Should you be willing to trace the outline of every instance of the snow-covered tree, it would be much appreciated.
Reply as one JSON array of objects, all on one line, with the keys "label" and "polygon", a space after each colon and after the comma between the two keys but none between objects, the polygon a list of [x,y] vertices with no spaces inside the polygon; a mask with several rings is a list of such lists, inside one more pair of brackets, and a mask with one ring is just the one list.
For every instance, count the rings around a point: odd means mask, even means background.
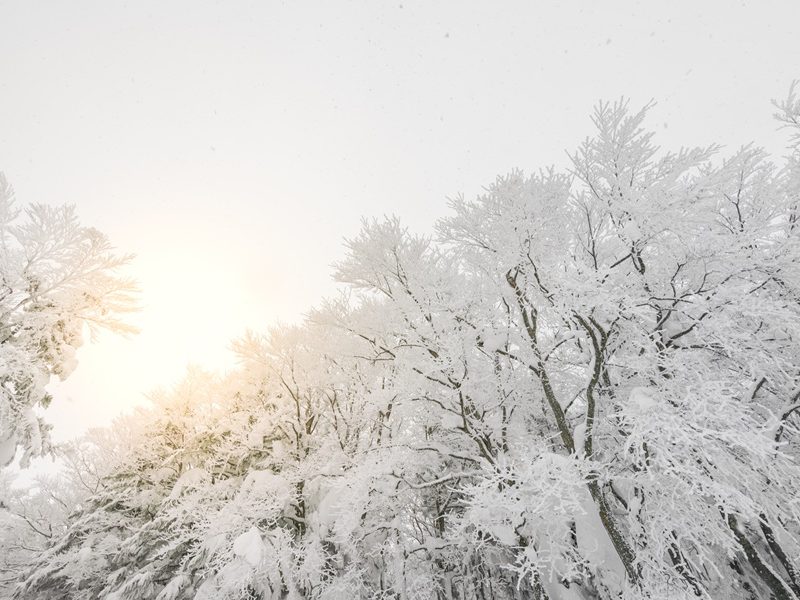
[{"label": "snow-covered tree", "polygon": [[800,101],[795,93],[778,105],[780,121],[795,129],[790,156],[780,168],[750,145],[720,160],[718,147],[661,152],[643,127],[647,109],[632,113],[625,103],[599,105],[593,116],[597,132],[574,153],[571,171],[511,172],[474,200],[456,199],[434,238],[411,235],[396,218],[365,222],[336,270],[344,295],[324,303],[300,326],[247,337],[236,344],[242,366],[223,378],[195,371],[173,390],[154,396],[153,407],[114,426],[120,450],[98,488],[67,521],[61,534],[24,575],[16,598],[136,600],[309,598],[482,599],[800,598],[800,352],[800,249],[796,214],[800,193]]},{"label": "snow-covered tree", "polygon": [[73,207],[36,204],[21,210],[15,206],[12,189],[0,173],[0,468],[12,461],[18,448],[22,448],[22,463],[49,450],[48,428],[35,409],[47,406],[52,399],[45,389],[52,376],[65,379],[76,366],[75,351],[82,344],[85,326],[91,331],[103,328],[125,333],[134,330],[120,318],[134,308],[132,283],[118,273],[129,257],[115,255],[107,237],[95,229],[80,225]]},{"label": "snow-covered tree", "polygon": [[0,554],[0,598],[8,598],[20,573],[43,553],[50,544],[66,532],[70,515],[82,506],[82,502],[101,488],[110,446],[106,430],[90,431],[82,440],[66,444],[58,449],[61,467],[56,473],[32,476],[28,473],[21,474],[6,469],[0,476],[0,547],[4,550]]}]

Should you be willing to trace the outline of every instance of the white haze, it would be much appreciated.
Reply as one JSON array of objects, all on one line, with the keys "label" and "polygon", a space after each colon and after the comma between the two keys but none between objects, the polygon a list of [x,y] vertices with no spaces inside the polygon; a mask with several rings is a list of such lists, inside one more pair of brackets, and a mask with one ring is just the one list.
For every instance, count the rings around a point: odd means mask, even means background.
[{"label": "white haze", "polygon": [[138,254],[129,272],[141,282],[144,309],[136,320],[143,333],[128,340],[106,335],[79,352],[80,365],[67,383],[56,387],[57,400],[49,411],[56,439],[67,439],[141,401],[143,392],[173,381],[189,361],[216,367],[232,364],[226,344],[249,327],[261,330],[278,321],[293,321],[332,289],[329,264],[342,254],[342,238],[356,233],[361,215],[399,214],[415,231],[424,230],[446,210],[446,197],[462,192],[471,197],[499,173],[566,162],[565,150],[574,148],[591,127],[587,117],[594,101],[627,95],[636,106],[657,98],[651,117],[661,144],[672,147],[720,142],[733,148],[752,139],[780,155],[784,140],[770,117],[769,99],[783,96],[791,80],[800,76],[800,46],[790,22],[797,19],[796,2],[539,3],[399,2],[390,3],[18,2],[0,3],[0,167],[15,187],[19,202],[76,203],[81,220],[104,231],[121,251]]}]

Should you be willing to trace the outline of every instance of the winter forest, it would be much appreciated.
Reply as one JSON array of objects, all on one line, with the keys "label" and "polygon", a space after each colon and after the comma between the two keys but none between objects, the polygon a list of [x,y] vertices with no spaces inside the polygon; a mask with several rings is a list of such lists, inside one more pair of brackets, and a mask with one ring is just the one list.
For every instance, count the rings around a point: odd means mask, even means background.
[{"label": "winter forest", "polygon": [[[129,332],[127,315],[136,308],[136,287],[124,274],[130,257],[118,253],[103,234],[81,224],[74,209],[23,203],[4,179],[0,188],[0,372],[0,455],[4,468],[0,513],[0,597],[24,600],[176,600],[379,599],[406,600],[752,599],[797,600],[800,591],[800,87],[794,86],[787,99],[775,103],[776,117],[787,133],[787,156],[772,157],[753,145],[723,152],[717,146],[663,151],[648,127],[648,112],[623,101],[597,104],[587,140],[570,155],[570,169],[500,175],[478,198],[455,197],[431,236],[414,234],[396,218],[364,219],[360,233],[348,240],[334,271],[342,293],[320,301],[301,324],[248,334],[233,342],[240,367],[223,375],[195,368],[146,406],[68,444],[52,445],[40,409],[51,401],[46,384],[73,372],[75,350],[94,329]],[[26,487],[14,486],[10,465],[54,452],[62,468]]]}]

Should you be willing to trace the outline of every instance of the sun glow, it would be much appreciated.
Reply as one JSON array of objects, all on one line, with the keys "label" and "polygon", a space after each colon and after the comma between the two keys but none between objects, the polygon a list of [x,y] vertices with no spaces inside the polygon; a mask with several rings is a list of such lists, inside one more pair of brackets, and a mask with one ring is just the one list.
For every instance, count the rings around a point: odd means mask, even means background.
[{"label": "sun glow", "polygon": [[163,252],[155,259],[140,257],[134,260],[129,271],[138,281],[141,291],[141,310],[130,318],[140,333],[124,338],[102,331],[92,343],[87,339],[78,352],[79,366],[67,381],[50,384],[57,401],[48,410],[50,420],[60,424],[54,435],[56,440],[69,438],[89,427],[105,425],[116,415],[146,401],[146,394],[157,387],[172,385],[189,364],[222,371],[235,365],[235,358],[229,349],[231,340],[243,334],[247,328],[264,329],[267,325],[264,307],[259,305],[259,294],[243,281],[243,276],[226,257],[198,251],[196,247],[184,246],[181,250]]}]

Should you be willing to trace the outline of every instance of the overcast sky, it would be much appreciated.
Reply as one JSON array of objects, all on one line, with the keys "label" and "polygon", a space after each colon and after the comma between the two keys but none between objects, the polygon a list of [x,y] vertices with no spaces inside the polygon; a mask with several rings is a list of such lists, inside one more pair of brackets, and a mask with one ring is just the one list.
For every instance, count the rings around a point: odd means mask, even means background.
[{"label": "overcast sky", "polygon": [[80,352],[81,365],[66,384],[58,385],[49,417],[60,440],[107,421],[155,387],[175,381],[188,363],[229,367],[228,341],[249,328],[264,330],[278,321],[293,322],[333,289],[330,265],[342,252],[342,239],[357,232],[361,216],[400,215],[411,228],[424,231],[447,210],[446,197],[476,194],[500,172],[567,164],[567,153],[592,131],[588,116],[595,101],[628,96],[636,106],[657,99],[649,123],[665,148],[721,142],[732,149],[752,140],[779,154],[785,142],[771,118],[770,99],[784,95],[793,79],[800,78],[797,0],[782,2],[350,2],[99,2],[0,2],[0,167],[16,189],[18,202],[76,203],[82,221],[105,231],[120,251],[138,254],[129,271],[141,283],[143,310],[135,319],[143,333],[130,340],[104,336]]}]

